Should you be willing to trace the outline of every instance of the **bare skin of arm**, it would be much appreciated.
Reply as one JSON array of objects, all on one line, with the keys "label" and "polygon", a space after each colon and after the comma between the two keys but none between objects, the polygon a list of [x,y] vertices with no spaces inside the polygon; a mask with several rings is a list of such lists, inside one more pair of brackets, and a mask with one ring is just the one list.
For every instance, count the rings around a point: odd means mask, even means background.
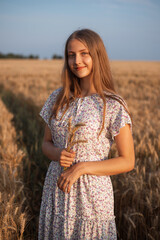
[{"label": "bare skin of arm", "polygon": [[58,181],[58,186],[62,191],[67,192],[69,193],[72,185],[80,176],[84,174],[101,176],[108,175],[114,175],[130,171],[134,168],[135,160],[134,147],[132,135],[130,130],[130,126],[127,123],[122,129],[121,127],[120,132],[115,138],[115,140],[119,156],[115,158],[109,159],[103,161],[81,162],[74,165],[62,173]]}]

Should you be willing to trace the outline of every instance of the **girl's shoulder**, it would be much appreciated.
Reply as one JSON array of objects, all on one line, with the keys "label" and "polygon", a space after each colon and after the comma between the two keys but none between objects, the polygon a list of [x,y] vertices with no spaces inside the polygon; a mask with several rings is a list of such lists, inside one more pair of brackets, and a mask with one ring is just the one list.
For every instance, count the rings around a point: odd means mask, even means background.
[{"label": "girl's shoulder", "polygon": [[57,97],[60,92],[61,92],[63,88],[61,87],[60,87],[56,89],[49,95],[52,97]]},{"label": "girl's shoulder", "polygon": [[61,87],[57,89],[52,92],[47,99],[42,108],[40,112],[40,116],[42,117],[49,127],[50,127],[50,125],[49,120],[52,113],[53,105],[55,104],[58,94],[61,92],[62,88],[63,87]]},{"label": "girl's shoulder", "polygon": [[45,103],[44,104],[45,107],[47,107],[51,108],[55,102],[58,96],[62,89],[62,87],[59,88],[54,90],[48,97]]},{"label": "girl's shoulder", "polygon": [[106,100],[106,104],[110,109],[115,108],[119,108],[123,106],[124,107],[128,110],[128,107],[126,102],[123,98],[123,97],[117,94],[112,93],[108,92],[104,92]]},{"label": "girl's shoulder", "polygon": [[114,137],[120,133],[120,128],[124,127],[127,124],[131,125],[130,126],[131,132],[132,134],[132,122],[131,118],[126,101],[119,95],[117,94],[110,94],[110,93],[106,95],[106,121],[108,125],[108,135],[109,133],[113,141],[114,139]]}]

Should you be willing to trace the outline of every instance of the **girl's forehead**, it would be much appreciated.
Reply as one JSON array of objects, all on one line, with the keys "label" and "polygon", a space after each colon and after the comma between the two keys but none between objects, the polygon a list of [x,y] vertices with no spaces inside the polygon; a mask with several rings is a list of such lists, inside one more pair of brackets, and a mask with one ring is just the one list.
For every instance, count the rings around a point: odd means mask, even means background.
[{"label": "girl's forehead", "polygon": [[87,46],[81,41],[80,41],[77,39],[71,39],[68,44],[67,49],[68,53],[70,51],[80,51],[86,49],[88,50]]}]

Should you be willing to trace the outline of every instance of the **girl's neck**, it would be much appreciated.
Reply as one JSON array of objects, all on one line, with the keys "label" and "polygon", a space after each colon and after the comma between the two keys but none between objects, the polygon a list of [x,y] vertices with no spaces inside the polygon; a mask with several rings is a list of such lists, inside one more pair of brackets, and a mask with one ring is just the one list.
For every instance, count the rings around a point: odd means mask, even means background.
[{"label": "girl's neck", "polygon": [[86,79],[88,78],[84,78],[80,79],[81,94],[81,97],[83,97],[93,94],[93,93],[97,93],[97,92],[94,86],[92,79],[90,78]]}]

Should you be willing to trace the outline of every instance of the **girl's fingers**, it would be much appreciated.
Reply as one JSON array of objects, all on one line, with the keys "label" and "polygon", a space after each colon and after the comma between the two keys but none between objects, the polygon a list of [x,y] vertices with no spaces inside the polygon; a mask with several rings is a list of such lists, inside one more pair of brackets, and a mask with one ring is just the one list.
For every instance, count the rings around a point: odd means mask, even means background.
[{"label": "girl's fingers", "polygon": [[[75,156],[75,151],[74,153],[72,149],[72,152],[68,152],[64,149],[65,150],[62,150],[59,161],[60,165],[64,167],[68,167],[71,166],[74,160]],[[66,164],[68,165],[65,165]]]},{"label": "girl's fingers", "polygon": [[64,191],[68,189],[66,188],[69,183],[69,179],[65,178],[62,174],[58,180],[57,184],[60,189],[64,192],[66,192]]},{"label": "girl's fingers", "polygon": [[58,188],[61,181],[61,177],[60,176],[57,182]]},{"label": "girl's fingers", "polygon": [[65,192],[69,193],[71,188],[71,184],[69,183],[67,187],[67,191]]},{"label": "girl's fingers", "polygon": [[66,187],[69,183],[69,181],[70,180],[66,179],[62,186],[61,190],[64,192],[65,192],[66,188]]},{"label": "girl's fingers", "polygon": [[76,153],[72,150],[69,152],[75,156]]},{"label": "girl's fingers", "polygon": [[71,180],[68,184],[66,191],[68,193],[69,193],[73,184],[73,182]]},{"label": "girl's fingers", "polygon": [[67,160],[65,161],[72,162],[74,161],[74,158],[69,158],[67,157],[63,156],[59,159],[62,161]]},{"label": "girl's fingers", "polygon": [[63,161],[60,160],[59,162],[60,166],[65,167],[70,167],[71,166],[73,162]]},{"label": "girl's fingers", "polygon": [[60,177],[57,183],[58,187],[61,189],[65,180],[64,178]]},{"label": "girl's fingers", "polygon": [[71,166],[74,160],[75,159],[62,158],[59,160],[59,164],[62,166],[67,165],[67,166]]},{"label": "girl's fingers", "polygon": [[73,152],[68,152],[65,150],[64,149],[61,153],[61,156],[63,156],[63,155],[70,158],[74,158],[75,156],[75,152],[71,151]]},{"label": "girl's fingers", "polygon": [[71,164],[59,164],[63,167],[67,167],[67,168],[71,166]]},{"label": "girl's fingers", "polygon": [[72,165],[73,161],[67,162],[69,161],[62,160],[64,161],[60,160],[59,162],[61,166],[65,165],[70,166]]}]

